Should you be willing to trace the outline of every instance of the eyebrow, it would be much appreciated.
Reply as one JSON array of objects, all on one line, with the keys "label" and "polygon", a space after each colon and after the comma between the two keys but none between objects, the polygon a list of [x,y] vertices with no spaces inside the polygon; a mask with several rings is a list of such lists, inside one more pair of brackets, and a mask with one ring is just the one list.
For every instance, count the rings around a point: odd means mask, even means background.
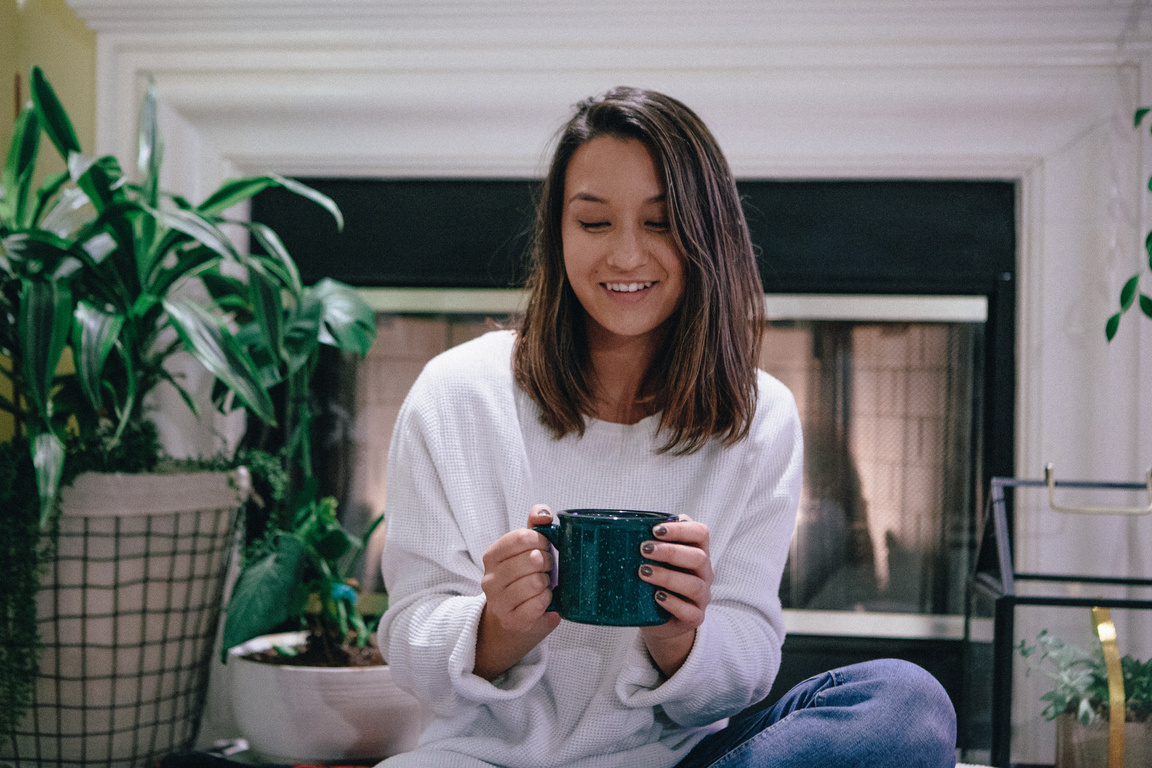
[{"label": "eyebrow", "polygon": [[[572,196],[568,202],[582,201],[602,204],[606,204],[607,201],[590,193],[580,192]],[[643,202],[646,204],[665,202],[667,197],[666,193],[663,192]]]}]

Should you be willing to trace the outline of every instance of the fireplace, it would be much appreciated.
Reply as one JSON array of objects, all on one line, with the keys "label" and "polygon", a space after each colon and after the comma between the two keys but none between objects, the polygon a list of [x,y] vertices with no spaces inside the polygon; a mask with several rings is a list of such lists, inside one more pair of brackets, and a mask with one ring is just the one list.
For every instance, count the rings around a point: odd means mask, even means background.
[{"label": "fireplace", "polygon": [[[778,690],[832,664],[878,656],[902,656],[928,667],[959,697],[963,598],[985,477],[1012,474],[1015,215],[1015,185],[996,181],[739,181],[765,287],[768,318],[759,365],[787,384],[797,398],[806,437],[805,487],[781,592],[790,636]],[[517,289],[530,229],[535,181],[490,179],[306,179],[340,203],[347,221],[342,234],[308,205],[272,189],[255,199],[251,215],[279,231],[307,281],[329,275],[358,285],[378,313],[378,341],[365,361],[328,361],[340,400],[331,432],[316,439],[343,448],[327,454],[347,458],[321,467],[353,526],[382,511],[388,441],[400,402],[424,363],[436,353],[495,327],[514,325],[524,297]],[[378,584],[378,542],[362,578]]]}]

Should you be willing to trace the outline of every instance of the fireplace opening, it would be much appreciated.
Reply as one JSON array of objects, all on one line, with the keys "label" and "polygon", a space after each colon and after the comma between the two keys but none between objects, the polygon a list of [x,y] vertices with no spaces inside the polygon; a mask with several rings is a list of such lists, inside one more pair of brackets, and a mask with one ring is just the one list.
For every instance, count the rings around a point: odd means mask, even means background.
[{"label": "fireplace opening", "polygon": [[[904,657],[930,669],[959,701],[963,600],[987,478],[1014,475],[1016,188],[1013,182],[994,180],[740,180],[740,189],[758,257],[770,319],[759,364],[792,388],[804,422],[807,467],[800,511],[780,595],[789,632],[776,692],[826,668],[878,656]],[[272,188],[253,199],[252,218],[273,226],[297,260],[306,283],[328,276],[356,285],[378,312],[378,341],[364,362],[328,355],[322,367],[328,418],[320,419],[316,444],[328,446],[317,464],[323,486],[341,500],[342,513],[352,527],[382,511],[387,445],[395,412],[422,365],[437,352],[515,319],[537,181],[523,179],[302,179],[332,197],[344,211],[346,226],[340,234],[321,210]],[[373,551],[364,579],[377,578]]]}]

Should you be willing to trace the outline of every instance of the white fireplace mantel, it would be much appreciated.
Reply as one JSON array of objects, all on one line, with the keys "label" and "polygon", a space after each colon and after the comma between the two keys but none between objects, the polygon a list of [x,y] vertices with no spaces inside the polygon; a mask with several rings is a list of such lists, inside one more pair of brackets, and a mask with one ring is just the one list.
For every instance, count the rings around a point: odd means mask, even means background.
[{"label": "white fireplace mantel", "polygon": [[1141,265],[1143,179],[1152,165],[1129,120],[1134,107],[1152,101],[1148,59],[1152,44],[1152,15],[1138,2],[1098,0],[955,0],[926,4],[919,0],[803,0],[708,2],[681,0],[591,1],[577,5],[525,0],[68,0],[97,34],[97,150],[132,158],[137,100],[149,75],[158,83],[168,146],[167,185],[197,199],[230,174],[272,171],[302,175],[407,176],[530,176],[540,173],[548,142],[576,100],[621,82],[666,90],[695,108],[716,133],[738,175],[747,177],[1000,178],[1019,182],[1017,467],[1020,474],[1037,475],[1050,460],[1071,477],[1140,478],[1152,458],[1152,384],[1139,375],[1152,336],[1136,316],[1125,319],[1118,340],[1106,346],[1101,328],[1124,279]]},{"label": "white fireplace mantel", "polygon": [[528,0],[68,0],[97,34],[97,150],[132,158],[137,100],[149,75],[157,82],[164,111],[168,186],[196,199],[229,174],[272,171],[302,175],[405,176],[528,176],[539,174],[549,141],[576,100],[622,82],[665,90],[695,108],[718,136],[737,174],[745,177],[996,178],[1019,181],[1017,467],[1021,474],[1037,475],[1048,460],[1072,477],[1140,478],[1152,458],[1152,387],[1138,374],[1152,338],[1135,315],[1125,320],[1118,340],[1106,346],[1101,328],[1124,279],[1141,265],[1141,180],[1152,166],[1129,120],[1135,106],[1152,101],[1148,59],[1152,44],[1152,12],[1142,12],[1143,3],[1100,0],[955,0],[926,4],[918,0],[803,0],[708,2],[681,0],[592,1],[576,5]]}]

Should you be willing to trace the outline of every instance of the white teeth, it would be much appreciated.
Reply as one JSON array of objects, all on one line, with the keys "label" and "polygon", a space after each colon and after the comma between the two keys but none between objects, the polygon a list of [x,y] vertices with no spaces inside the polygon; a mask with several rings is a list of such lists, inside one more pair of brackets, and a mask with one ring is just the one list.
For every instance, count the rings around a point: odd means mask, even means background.
[{"label": "white teeth", "polygon": [[634,292],[651,287],[654,283],[650,281],[641,283],[605,283],[608,290],[616,292]]}]

